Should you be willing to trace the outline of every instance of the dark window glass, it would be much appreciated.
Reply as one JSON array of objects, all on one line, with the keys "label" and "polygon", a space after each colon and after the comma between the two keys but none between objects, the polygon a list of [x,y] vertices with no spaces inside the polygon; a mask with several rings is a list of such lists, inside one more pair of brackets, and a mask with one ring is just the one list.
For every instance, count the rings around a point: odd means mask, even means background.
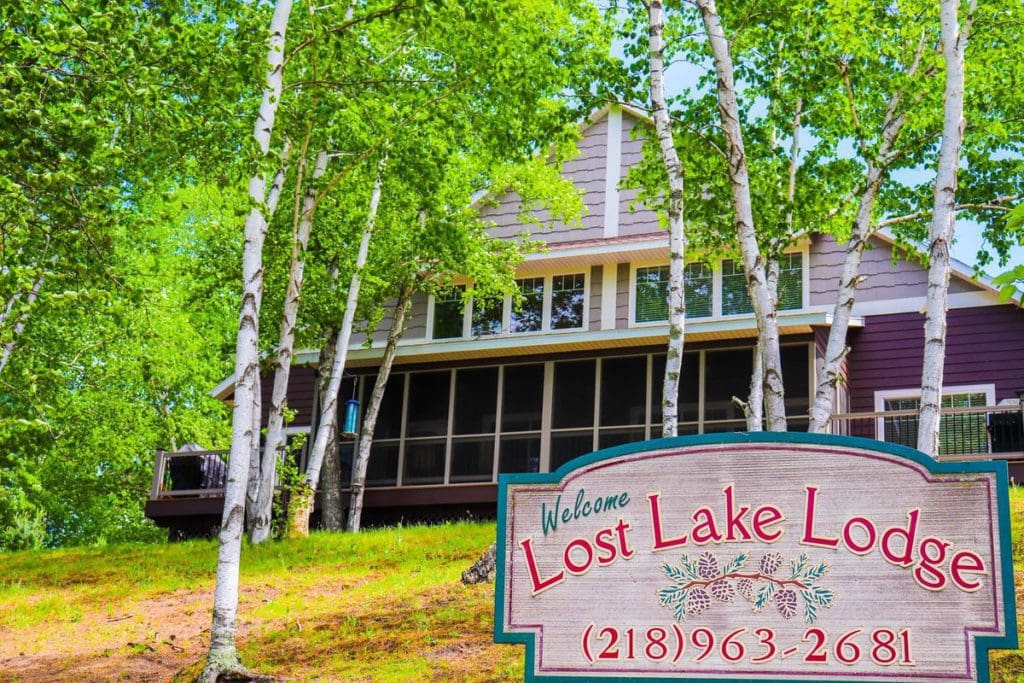
[{"label": "dark window glass", "polygon": [[430,436],[443,436],[447,434],[450,379],[450,371],[415,373],[409,375],[409,394],[406,437]]},{"label": "dark window glass", "polygon": [[713,272],[711,267],[703,263],[691,263],[686,266],[684,271],[686,318],[699,318],[711,316],[713,303],[712,293],[713,287]]},{"label": "dark window glass", "polygon": [[434,298],[433,339],[455,338],[463,336],[463,316],[464,306],[462,296],[466,287],[459,285],[438,293]]},{"label": "dark window glass", "polygon": [[603,429],[599,431],[598,440],[598,448],[602,449],[638,441],[642,441],[646,438],[644,429]]},{"label": "dark window glass", "polygon": [[431,440],[427,441],[406,441],[403,478],[403,484],[407,485],[424,484],[438,484],[444,481],[446,443],[442,440]]},{"label": "dark window glass", "polygon": [[[406,374],[391,374],[388,380],[375,424],[374,437],[378,439],[398,438],[401,434],[402,405],[404,398],[404,389],[406,378]],[[364,395],[368,402],[371,389],[368,388]]]},{"label": "dark window glass", "polygon": [[502,407],[502,431],[507,432],[540,430],[541,421],[543,398],[544,366],[540,364],[506,366],[504,369]]},{"label": "dark window glass", "polygon": [[740,421],[732,420],[734,421],[725,422],[705,423],[704,432],[707,433],[722,433],[746,431],[747,427],[745,420]]},{"label": "dark window glass", "polygon": [[503,299],[485,299],[475,298],[473,302],[473,307],[471,319],[471,335],[476,336],[484,336],[498,334],[502,331]]},{"label": "dark window glass", "polygon": [[782,347],[780,351],[785,385],[785,404],[787,416],[793,424],[788,425],[789,431],[806,431],[806,420],[803,429],[799,429],[799,425],[792,420],[799,420],[807,417],[809,410],[809,379],[808,359],[809,349],[808,345]]},{"label": "dark window glass", "polygon": [[[706,352],[705,407],[705,420],[739,419],[743,417],[742,411],[731,401],[734,396],[744,400],[748,397],[753,364],[753,349],[710,352]],[[704,431],[713,431],[706,426]]]},{"label": "dark window glass", "polygon": [[456,376],[454,427],[454,434],[467,434],[490,433],[495,431],[498,375],[498,367],[474,369],[458,370]]},{"label": "dark window glass", "polygon": [[563,464],[576,457],[589,453],[593,451],[593,439],[592,432],[589,430],[581,432],[553,433],[551,437],[550,460],[550,470],[554,471]]},{"label": "dark window glass", "polygon": [[641,323],[645,322],[664,321],[668,319],[668,299],[670,268],[666,266],[643,267],[636,270],[635,322]]},{"label": "dark window glass", "polygon": [[544,290],[544,278],[529,278],[516,281],[523,299],[517,307],[514,301],[510,324],[510,331],[514,333],[523,332],[536,332],[542,329],[543,294]]},{"label": "dark window glass", "polygon": [[[678,402],[678,417],[680,422],[696,422],[699,417],[699,387],[700,383],[699,372],[699,353],[684,353],[680,379]],[[660,436],[661,432],[660,427],[663,421],[662,398],[666,355],[655,355],[652,360],[651,425],[659,428],[652,430],[652,435]]]},{"label": "dark window glass", "polygon": [[551,329],[569,329],[583,327],[584,296],[584,287],[585,277],[583,273],[554,276],[552,280],[551,311]]},{"label": "dark window glass", "polygon": [[396,486],[397,479],[399,446],[399,442],[382,442],[374,441],[371,447],[371,453],[367,465],[367,486]]},{"label": "dark window glass", "polygon": [[592,426],[594,417],[595,361],[588,360],[584,361],[560,362],[554,365],[553,428],[580,427]]},{"label": "dark window glass", "polygon": [[[778,310],[788,310],[802,308],[803,296],[802,253],[789,253],[781,256],[779,260],[778,299]],[[787,381],[787,393],[789,389]]]},{"label": "dark window glass", "polygon": [[734,260],[723,260],[722,265],[722,315],[742,314],[751,313],[753,309],[748,294],[746,282],[746,277],[741,264]]},{"label": "dark window glass", "polygon": [[537,435],[515,435],[513,436],[503,436],[500,441],[499,464],[499,473],[530,472],[539,472],[541,439]]},{"label": "dark window glass", "polygon": [[646,356],[623,358],[609,358],[602,361],[600,417],[600,426],[645,424],[646,420]]},{"label": "dark window glass", "polygon": [[454,439],[452,445],[452,461],[450,477],[450,483],[491,481],[493,473],[494,437],[482,439]]}]

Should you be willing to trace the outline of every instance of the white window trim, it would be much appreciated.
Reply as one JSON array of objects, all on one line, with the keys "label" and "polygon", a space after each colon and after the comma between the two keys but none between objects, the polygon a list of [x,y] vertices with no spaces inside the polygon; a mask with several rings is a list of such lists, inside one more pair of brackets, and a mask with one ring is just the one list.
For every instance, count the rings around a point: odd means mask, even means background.
[{"label": "white window trim", "polygon": [[[434,324],[436,299],[434,294],[428,295],[426,318],[426,340],[442,342],[451,341],[463,341],[467,339],[486,339],[506,337],[527,338],[533,335],[576,333],[589,330],[592,287],[591,266],[576,268],[562,268],[541,273],[526,275],[515,279],[530,279],[541,278],[545,281],[542,303],[542,328],[538,331],[511,333],[512,295],[505,295],[502,303],[501,331],[496,334],[482,335],[478,337],[472,335],[472,317],[474,301],[472,296],[464,307],[463,316],[463,334],[459,337],[449,337],[438,339],[434,337]],[[558,276],[582,274],[584,280],[582,317],[582,324],[578,327],[559,329],[551,329],[551,309],[553,277]],[[457,282],[455,286],[471,287],[471,283]]]},{"label": "white window trim", "polygon": [[[698,318],[688,318],[687,322],[717,321],[750,318],[754,313],[722,314],[723,290],[722,261],[735,259],[717,258],[711,263],[712,271],[712,315]],[[668,261],[661,259],[649,259],[630,262],[628,306],[628,328],[655,327],[665,325],[667,321],[636,322],[636,273],[639,268],[668,265]],[[790,310],[806,310],[809,305],[810,273],[809,262],[809,244],[805,243],[784,250],[784,253],[800,253],[802,265],[802,299],[800,308]],[[706,260],[697,258],[687,261],[686,266]]]},{"label": "white window trim", "polygon": [[[921,394],[920,386],[902,389],[878,390],[874,392],[874,402],[875,412],[884,412],[885,401],[891,399],[920,398]],[[993,382],[986,384],[943,386],[942,395],[981,393],[986,394],[986,405],[995,405],[995,386]],[[880,417],[876,419],[876,440],[884,440],[884,418]]]}]

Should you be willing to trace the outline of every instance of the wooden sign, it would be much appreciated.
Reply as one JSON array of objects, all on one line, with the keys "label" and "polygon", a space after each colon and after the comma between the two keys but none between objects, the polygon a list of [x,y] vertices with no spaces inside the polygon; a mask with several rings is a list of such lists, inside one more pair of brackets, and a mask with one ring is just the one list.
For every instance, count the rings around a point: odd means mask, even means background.
[{"label": "wooden sign", "polygon": [[582,456],[552,474],[500,475],[495,641],[526,644],[526,680],[658,679],[939,682],[988,680],[988,649],[1017,647],[1006,467],[1002,462],[936,463],[922,453],[882,442],[820,435],[763,433],[710,435],[635,443]]}]

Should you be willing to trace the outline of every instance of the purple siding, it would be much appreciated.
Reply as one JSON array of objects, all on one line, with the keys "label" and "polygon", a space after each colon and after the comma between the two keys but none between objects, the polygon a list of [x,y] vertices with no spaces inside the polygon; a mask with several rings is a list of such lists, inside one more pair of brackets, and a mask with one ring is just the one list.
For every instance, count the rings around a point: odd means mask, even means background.
[{"label": "purple siding", "polygon": [[[943,383],[948,386],[983,384],[995,384],[996,401],[1017,396],[1017,390],[1024,388],[1024,311],[1011,304],[999,306],[954,309],[948,310],[947,353]],[[920,386],[924,342],[923,333],[924,316],[917,312],[866,317],[864,328],[850,331],[851,412],[874,412],[874,393],[881,390],[906,389]]]},{"label": "purple siding", "polygon": [[[288,426],[308,426],[312,424],[313,406],[313,398],[315,393],[316,371],[312,366],[293,366],[289,374],[289,381],[287,393],[287,404],[290,409],[297,411],[295,418]],[[262,408],[261,423],[265,425],[268,418],[273,386],[273,374],[263,376],[261,384]]]}]

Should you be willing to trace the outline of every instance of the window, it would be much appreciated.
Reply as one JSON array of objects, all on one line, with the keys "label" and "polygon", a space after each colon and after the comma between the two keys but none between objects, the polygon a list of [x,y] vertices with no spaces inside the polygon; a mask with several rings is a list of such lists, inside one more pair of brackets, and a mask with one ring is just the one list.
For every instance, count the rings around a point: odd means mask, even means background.
[{"label": "window", "polygon": [[567,275],[557,275],[552,278],[550,328],[554,330],[582,328],[584,321],[584,309],[585,277],[583,273]]},{"label": "window", "polygon": [[510,329],[511,333],[530,332],[537,332],[542,330],[543,315],[544,278],[538,277],[536,278],[521,279],[516,281],[521,297],[521,301],[518,306],[513,305],[510,318]]},{"label": "window", "polygon": [[753,309],[749,298],[746,281],[746,275],[738,261],[727,259],[722,261],[722,315],[746,314],[751,313]]},{"label": "window", "polygon": [[[634,321],[638,323],[664,321],[668,320],[668,303],[670,272],[670,265],[637,268],[635,277],[636,293]],[[686,312],[686,319],[712,316],[713,302],[712,294],[713,282],[713,273],[711,267],[702,263],[690,263],[684,267],[684,280]]]},{"label": "window", "polygon": [[540,471],[541,439],[545,368],[543,364],[505,366],[503,374],[501,421],[501,436],[499,446],[499,472],[536,472]]},{"label": "window", "polygon": [[464,286],[460,285],[452,287],[437,294],[434,299],[433,339],[441,339],[462,337],[464,333],[464,311],[463,294],[465,290]]},{"label": "window", "polygon": [[802,253],[788,253],[782,255],[779,260],[778,297],[778,310],[791,310],[800,309],[803,304],[803,276]]},{"label": "window", "polygon": [[[940,454],[989,453],[988,432],[985,413],[945,414],[940,423]],[[878,437],[888,442],[916,448],[919,422],[918,414],[907,414],[878,419],[879,429]],[[990,385],[973,387],[955,387],[944,389],[941,404],[941,409],[983,407],[994,401],[994,387]],[[876,392],[876,409],[886,411],[918,411],[920,407],[919,389],[902,392],[896,391]]]},{"label": "window", "polygon": [[485,336],[499,334],[502,330],[502,319],[504,304],[503,299],[491,298],[474,298],[472,303],[471,332],[472,336]]}]

